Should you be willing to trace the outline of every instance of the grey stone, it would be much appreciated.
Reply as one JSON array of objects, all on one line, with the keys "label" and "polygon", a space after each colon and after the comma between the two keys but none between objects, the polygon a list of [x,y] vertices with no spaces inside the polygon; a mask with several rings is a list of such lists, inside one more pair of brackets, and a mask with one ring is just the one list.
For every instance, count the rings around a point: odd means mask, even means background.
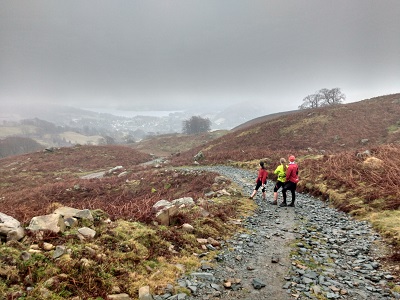
[{"label": "grey stone", "polygon": [[90,211],[91,210],[85,209],[82,210],[69,207],[60,207],[54,211],[54,213],[62,215],[64,218],[64,219],[71,218],[76,217],[74,218],[87,219],[93,221],[93,217]]},{"label": "grey stone", "polygon": [[86,227],[83,227],[78,229],[78,233],[82,235],[85,239],[88,238],[94,238],[96,234],[96,231],[90,228]]},{"label": "grey stone", "polygon": [[25,231],[23,227],[21,227],[21,225],[19,221],[12,217],[0,212],[0,235],[4,235],[5,236],[7,241],[9,241],[13,240],[17,241],[21,239],[25,236]]},{"label": "grey stone", "polygon": [[62,246],[56,246],[56,247],[53,253],[53,258],[55,259],[60,257],[66,253],[66,247],[61,245]]},{"label": "grey stone", "polygon": [[213,280],[214,279],[214,275],[212,273],[202,272],[193,272],[195,273],[191,273],[191,277],[192,276],[200,278],[209,280]]},{"label": "grey stone", "polygon": [[27,228],[28,230],[35,231],[47,230],[51,231],[55,233],[64,232],[65,230],[65,224],[62,215],[58,214],[50,214],[48,215],[38,216],[32,218],[28,227]]},{"label": "grey stone", "polygon": [[254,278],[251,283],[252,283],[253,287],[256,289],[260,289],[266,286],[266,284],[262,281],[260,279]]},{"label": "grey stone", "polygon": [[139,296],[139,300],[153,300],[153,298],[151,294],[150,293],[150,287],[148,286],[143,286],[139,288],[139,293],[138,291]]}]

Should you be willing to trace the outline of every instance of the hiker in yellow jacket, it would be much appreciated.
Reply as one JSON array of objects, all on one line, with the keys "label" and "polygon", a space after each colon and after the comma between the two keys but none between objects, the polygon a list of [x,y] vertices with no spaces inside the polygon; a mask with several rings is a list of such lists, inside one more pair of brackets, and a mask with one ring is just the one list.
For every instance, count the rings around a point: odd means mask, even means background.
[{"label": "hiker in yellow jacket", "polygon": [[274,174],[278,175],[277,176],[277,180],[276,183],[274,187],[274,200],[272,203],[273,205],[277,205],[278,193],[279,188],[284,186],[283,185],[285,184],[286,180],[286,172],[287,168],[286,161],[284,158],[281,158],[280,161],[280,165],[275,169]]}]

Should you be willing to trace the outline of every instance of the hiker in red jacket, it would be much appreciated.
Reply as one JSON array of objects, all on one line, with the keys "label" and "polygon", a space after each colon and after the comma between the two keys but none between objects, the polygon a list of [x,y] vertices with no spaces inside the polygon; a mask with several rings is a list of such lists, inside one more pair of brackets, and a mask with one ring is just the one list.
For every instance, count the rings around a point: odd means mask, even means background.
[{"label": "hiker in red jacket", "polygon": [[249,198],[249,199],[253,199],[253,198],[256,194],[259,188],[262,187],[262,196],[265,201],[266,198],[265,187],[268,174],[267,170],[265,169],[264,162],[262,161],[260,161],[260,167],[261,167],[258,173],[258,176],[256,180],[256,185],[253,191],[253,192]]},{"label": "hiker in red jacket", "polygon": [[[286,171],[286,182],[282,190],[283,201],[280,205],[280,207],[290,206],[293,207],[295,206],[295,193],[298,181],[299,181],[298,174],[298,166],[295,162],[295,158],[292,154],[289,157],[289,165]],[[290,190],[292,195],[292,200],[290,204],[286,204],[286,194],[287,190]]]}]

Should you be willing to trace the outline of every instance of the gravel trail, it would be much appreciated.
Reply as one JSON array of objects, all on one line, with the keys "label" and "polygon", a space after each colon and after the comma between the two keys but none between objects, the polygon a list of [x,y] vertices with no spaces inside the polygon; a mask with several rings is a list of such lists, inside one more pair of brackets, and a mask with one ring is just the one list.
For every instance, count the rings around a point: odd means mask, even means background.
[{"label": "gravel trail", "polygon": [[[179,285],[192,291],[190,296],[182,293],[177,295],[167,294],[153,297],[155,300],[166,299],[208,300],[213,299],[244,299],[248,300],[267,299],[277,300],[296,299],[400,299],[400,295],[388,289],[391,284],[399,284],[390,273],[381,269],[379,258],[374,256],[376,244],[380,239],[379,235],[373,231],[368,223],[356,221],[345,214],[330,207],[326,203],[307,195],[296,193],[296,207],[287,207],[281,208],[272,204],[274,182],[267,180],[267,200],[262,200],[260,190],[254,200],[258,205],[256,213],[242,222],[247,233],[238,233],[224,243],[220,254],[212,261],[204,261],[200,270],[178,280]],[[200,167],[200,168],[216,172],[229,178],[243,188],[243,195],[250,195],[258,173],[226,166]],[[283,196],[279,195],[278,203],[282,201]]]}]

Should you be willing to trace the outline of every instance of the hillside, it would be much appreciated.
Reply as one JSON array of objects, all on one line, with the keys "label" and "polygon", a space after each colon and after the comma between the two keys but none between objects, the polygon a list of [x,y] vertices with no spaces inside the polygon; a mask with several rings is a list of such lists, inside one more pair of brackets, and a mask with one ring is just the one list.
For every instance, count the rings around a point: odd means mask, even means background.
[{"label": "hillside", "polygon": [[[227,179],[216,181],[218,174],[202,171],[191,171],[159,168],[152,164],[143,164],[152,160],[151,156],[128,147],[120,146],[77,146],[65,148],[59,148],[0,159],[0,216],[2,224],[5,216],[10,216],[21,222],[22,227],[29,225],[32,218],[39,216],[52,216],[55,209],[67,207],[83,211],[89,209],[94,219],[75,219],[76,224],[62,233],[43,230],[41,235],[30,232],[20,241],[8,240],[9,236],[1,231],[8,228],[0,227],[0,299],[70,299],[106,299],[118,287],[132,295],[137,295],[140,287],[150,285],[153,292],[160,292],[184,270],[193,270],[200,266],[199,260],[192,254],[203,251],[197,239],[218,239],[237,229],[234,224],[226,226],[225,222],[237,215],[241,199],[229,198],[222,193],[214,202],[201,200],[205,194],[223,190],[240,194],[229,188]],[[161,199],[171,201],[175,199],[196,199],[196,210],[180,208],[171,226],[158,224],[151,207]],[[87,226],[96,230],[96,238],[77,237],[79,227]],[[68,247],[70,252],[57,259],[52,256],[56,247]],[[184,232],[181,225],[190,222],[196,229],[195,233]]]},{"label": "hillside", "polygon": [[200,149],[205,155],[204,163],[221,163],[229,160],[238,161],[245,161],[260,157],[269,157],[272,152],[285,156],[291,152],[301,153],[324,154],[335,153],[343,151],[359,151],[385,144],[400,144],[400,94],[391,95],[373,98],[353,103],[324,108],[302,110],[278,117],[240,129],[232,131],[220,138],[212,141],[205,146],[200,146],[182,154],[176,159],[176,163],[191,163],[193,157]]},{"label": "hillside", "polygon": [[227,164],[248,168],[256,168],[260,159],[264,160],[269,171],[269,179],[276,179],[271,171],[276,168],[280,157],[286,157],[290,154],[295,154],[300,165],[301,170],[300,174],[301,180],[298,186],[298,191],[307,192],[330,202],[337,207],[360,218],[368,220],[386,236],[396,247],[400,247],[400,188],[395,179],[400,177],[400,108],[400,93],[365,100],[349,104],[301,111],[269,120],[231,132],[202,146],[183,153],[171,160],[171,164],[193,164],[194,156],[201,151],[204,157],[197,162],[204,165],[213,164]]},{"label": "hillside", "polygon": [[243,123],[233,128],[232,131],[241,130],[245,128],[249,127],[253,125],[268,121],[276,118],[298,112],[297,110],[293,110],[295,111],[290,111],[275,113],[263,116],[258,117]]},{"label": "hillside", "polygon": [[[396,179],[400,177],[400,93],[339,106],[300,111],[272,118],[228,132],[223,131],[191,136],[167,135],[154,138],[129,146],[79,146],[49,149],[0,159],[0,212],[15,218],[26,227],[33,217],[52,213],[58,208],[67,206],[80,210],[89,209],[95,218],[91,221],[81,219],[79,225],[97,229],[97,238],[85,240],[78,236],[76,227],[71,227],[63,233],[45,232],[41,235],[30,233],[21,241],[6,241],[6,237],[0,235],[0,294],[12,299],[29,295],[26,299],[37,299],[49,293],[49,299],[104,299],[118,287],[132,295],[137,295],[141,286],[149,285],[153,293],[161,293],[169,283],[185,272],[200,267],[204,254],[211,260],[217,253],[216,248],[199,245],[200,240],[212,241],[225,240],[240,230],[241,220],[255,209],[254,204],[230,179],[209,171],[198,169],[197,164],[205,166],[222,164],[255,171],[261,159],[265,160],[270,180],[275,179],[273,172],[280,158],[293,153],[300,168],[300,180],[297,191],[313,195],[358,219],[370,222],[382,235],[390,248],[387,259],[396,263],[400,260],[400,188]],[[174,211],[174,221],[165,225],[156,218],[153,207],[159,200],[170,201],[187,197],[195,199],[194,208],[181,206],[179,212]],[[54,259],[46,248],[65,246],[71,250],[60,259]],[[200,150],[204,156],[195,163],[193,158]],[[184,224],[193,224],[193,231],[184,230]],[[20,259],[25,252],[31,254],[26,261]],[[188,292],[178,287],[173,293]],[[153,161],[154,156],[160,156],[165,159]],[[34,287],[31,293],[24,292],[30,287]]]},{"label": "hillside", "polygon": [[[28,222],[33,216],[47,213],[56,205],[72,206],[78,208],[91,207],[104,210],[112,219],[123,218],[132,218],[143,221],[149,220],[149,208],[162,197],[166,199],[182,195],[189,196],[198,196],[203,192],[204,187],[196,183],[195,174],[185,174],[181,176],[177,173],[165,174],[160,170],[153,170],[151,165],[147,166],[141,165],[151,160],[151,156],[130,148],[122,146],[77,146],[73,147],[54,149],[54,151],[44,151],[0,159],[0,174],[2,181],[0,188],[0,194],[1,212],[12,216],[23,222]],[[85,176],[105,172],[100,182],[96,177],[86,179]],[[139,212],[133,208],[142,203],[143,207]]]},{"label": "hillside", "polygon": [[139,151],[146,153],[152,154],[159,157],[167,157],[171,155],[178,155],[182,152],[188,151],[199,146],[203,146],[211,141],[220,137],[229,132],[225,130],[219,130],[195,135],[175,134],[163,135],[146,138],[141,141],[137,143],[130,144],[129,146]]}]

